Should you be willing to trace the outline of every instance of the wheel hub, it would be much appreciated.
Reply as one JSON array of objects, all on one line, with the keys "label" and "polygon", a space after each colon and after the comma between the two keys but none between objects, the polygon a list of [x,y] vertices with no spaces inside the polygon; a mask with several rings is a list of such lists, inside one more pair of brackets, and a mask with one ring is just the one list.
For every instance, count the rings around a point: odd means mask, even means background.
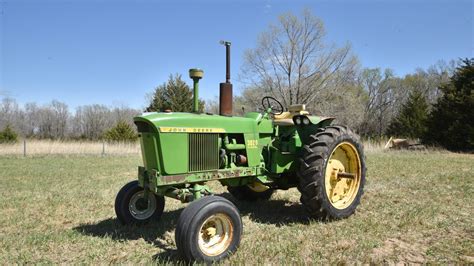
[{"label": "wheel hub", "polygon": [[207,234],[205,236],[207,239],[208,240],[215,236],[216,234],[217,229],[214,227],[211,227],[207,228],[205,233]]},{"label": "wheel hub", "polygon": [[150,218],[154,213],[157,206],[157,204],[156,199],[154,195],[150,193],[148,195],[148,199],[144,198],[144,193],[143,191],[139,191],[132,196],[130,200],[129,207],[130,214],[136,219],[140,220],[144,220]]},{"label": "wheel hub", "polygon": [[143,198],[139,198],[136,203],[136,208],[140,211],[146,210],[148,207],[148,200],[147,200]]},{"label": "wheel hub", "polygon": [[326,171],[325,180],[326,194],[333,206],[339,209],[343,209],[349,206],[353,201],[357,193],[360,184],[361,168],[360,158],[356,149],[350,142],[342,142],[334,149],[327,164]]},{"label": "wheel hub", "polygon": [[209,256],[216,256],[227,250],[231,243],[233,238],[233,226],[230,217],[223,213],[219,213],[213,215],[206,219],[201,228],[199,232],[199,247],[203,253]]}]

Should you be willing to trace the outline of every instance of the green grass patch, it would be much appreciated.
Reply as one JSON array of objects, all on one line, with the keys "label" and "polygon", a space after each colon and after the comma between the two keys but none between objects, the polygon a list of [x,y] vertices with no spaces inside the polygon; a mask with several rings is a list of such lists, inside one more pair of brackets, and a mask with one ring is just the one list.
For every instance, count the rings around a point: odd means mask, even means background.
[{"label": "green grass patch", "polygon": [[[338,263],[391,263],[395,262],[418,263],[474,263],[474,202],[472,198],[474,191],[474,155],[441,152],[372,152],[367,155],[368,176],[364,195],[356,214],[347,219],[324,223],[307,219],[306,213],[299,202],[299,192],[295,189],[275,193],[270,201],[254,203],[236,202],[244,223],[244,233],[239,251],[223,263],[239,264]],[[136,178],[137,166],[141,164],[141,158],[137,156],[77,156],[0,157],[0,261],[5,264],[23,263],[123,263],[180,262],[174,241],[174,230],[180,213],[185,205],[173,199],[167,199],[164,214],[161,221],[142,227],[123,227],[115,220],[114,207],[115,195],[124,184]],[[223,187],[213,183],[214,192],[232,198]]]}]

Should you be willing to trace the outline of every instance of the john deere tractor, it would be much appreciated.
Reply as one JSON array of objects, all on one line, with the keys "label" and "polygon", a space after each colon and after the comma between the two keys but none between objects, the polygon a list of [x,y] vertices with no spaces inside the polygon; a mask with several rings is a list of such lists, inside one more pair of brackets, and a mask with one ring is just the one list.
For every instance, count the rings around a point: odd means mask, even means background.
[{"label": "john deere tractor", "polygon": [[238,200],[268,200],[275,190],[296,187],[301,194],[301,202],[311,216],[320,219],[341,219],[353,214],[360,201],[365,181],[366,170],[362,145],[357,135],[347,127],[332,125],[334,118],[309,115],[304,104],[292,105],[285,108],[276,98],[264,97],[261,102],[263,111],[246,113],[244,117],[232,116],[232,85],[230,81],[230,42],[224,42],[226,49],[226,82],[220,84],[220,115],[198,112],[198,82],[204,76],[201,69],[192,69],[188,72],[194,83],[194,113],[162,112],[146,113],[134,118],[140,137],[143,166],[138,166],[138,180],[126,184],[118,193],[115,203],[115,209],[118,219],[124,224],[141,224],[158,221],[163,213],[166,196],[189,204],[180,215],[175,233],[175,239],[178,251],[187,260],[207,263],[220,260],[235,252],[239,245],[243,228],[239,211],[233,203],[225,198],[213,194],[207,183],[213,181],[219,182]]}]

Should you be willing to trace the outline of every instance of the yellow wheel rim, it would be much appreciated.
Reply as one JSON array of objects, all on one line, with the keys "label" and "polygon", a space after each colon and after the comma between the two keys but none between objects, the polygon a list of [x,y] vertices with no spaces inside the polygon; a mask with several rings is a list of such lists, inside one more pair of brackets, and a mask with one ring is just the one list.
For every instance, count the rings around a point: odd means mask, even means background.
[{"label": "yellow wheel rim", "polygon": [[207,256],[217,256],[226,251],[229,247],[232,241],[234,232],[232,223],[231,218],[227,215],[223,213],[219,213],[211,216],[205,220],[200,229],[199,233],[198,242],[200,250]]},{"label": "yellow wheel rim", "polygon": [[361,161],[357,150],[354,145],[348,142],[342,142],[336,146],[331,155],[327,164],[325,175],[325,184],[326,194],[332,206],[338,209],[344,209],[351,205],[357,195],[360,186],[361,178]]},{"label": "yellow wheel rim", "polygon": [[260,183],[256,181],[257,182],[252,183],[247,185],[251,190],[258,193],[267,191],[270,187],[267,186]]}]

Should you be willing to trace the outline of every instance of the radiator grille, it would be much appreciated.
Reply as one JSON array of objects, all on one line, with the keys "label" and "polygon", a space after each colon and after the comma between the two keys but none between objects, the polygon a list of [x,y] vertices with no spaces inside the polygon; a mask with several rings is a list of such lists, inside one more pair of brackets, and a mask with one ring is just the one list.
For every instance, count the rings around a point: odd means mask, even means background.
[{"label": "radiator grille", "polygon": [[218,134],[206,133],[190,133],[188,139],[189,161],[189,165],[188,167],[190,172],[197,171],[210,170],[219,169],[219,159]]}]

